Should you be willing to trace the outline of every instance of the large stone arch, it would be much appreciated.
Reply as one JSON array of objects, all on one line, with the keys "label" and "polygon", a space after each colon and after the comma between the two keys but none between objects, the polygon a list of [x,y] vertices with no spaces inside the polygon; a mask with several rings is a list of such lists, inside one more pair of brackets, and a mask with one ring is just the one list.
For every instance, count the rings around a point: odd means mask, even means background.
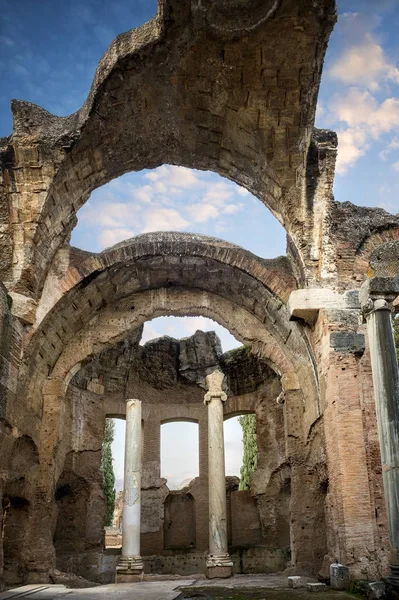
[{"label": "large stone arch", "polygon": [[[314,215],[313,199],[302,193],[322,65],[329,35],[336,19],[335,0],[324,0],[315,8],[311,1],[246,3],[227,15],[224,3],[199,6],[192,1],[160,0],[157,17],[139,28],[118,36],[100,61],[88,99],[79,111],[69,117],[59,118],[38,107],[25,102],[13,102],[15,129],[6,148],[6,170],[9,175],[14,165],[26,164],[41,193],[37,198],[35,223],[30,227],[25,251],[11,269],[13,280],[21,291],[37,297],[54,254],[66,241],[76,221],[75,213],[95,188],[128,171],[150,168],[166,163],[214,171],[244,186],[265,203],[285,227],[298,248],[311,231]],[[20,239],[20,230],[16,226],[14,238],[15,251]],[[242,36],[243,22],[251,24]]]},{"label": "large stone arch", "polygon": [[[177,232],[157,232],[139,235],[114,246],[98,254],[81,251],[75,248],[70,248],[59,252],[46,280],[42,297],[32,320],[33,330],[37,329],[53,306],[75,287],[84,287],[107,270],[129,264],[133,266],[137,261],[157,257],[158,263],[169,261],[175,256],[175,264],[170,263],[171,267],[166,284],[170,286],[176,284],[179,278],[179,265],[186,260],[195,265],[195,261],[207,260],[240,270],[262,284],[265,288],[277,301],[286,303],[290,294],[297,286],[297,281],[291,262],[284,256],[273,259],[263,259],[240,247],[226,241],[202,235]],[[143,287],[149,286],[144,278]]]},{"label": "large stone arch", "polygon": [[[68,451],[68,440],[63,427],[65,408],[64,397],[69,382],[83,362],[137,331],[145,321],[161,315],[202,315],[212,318],[228,329],[240,340],[265,359],[280,377],[286,396],[288,418],[301,438],[306,440],[311,425],[320,415],[316,377],[308,345],[300,324],[290,321],[286,306],[276,293],[287,296],[295,282],[286,260],[263,261],[232,245],[216,240],[182,234],[154,234],[137,238],[99,255],[81,254],[82,260],[60,273],[61,285],[54,291],[57,301],[32,331],[26,350],[20,375],[20,393],[27,393],[32,407],[41,416],[40,449],[40,469],[37,481],[38,509],[36,513],[36,526],[41,532],[48,517],[45,506],[51,501]],[[43,549],[41,555],[47,565],[55,559],[51,540],[43,541]],[[60,291],[63,286],[70,289],[61,296]]]}]

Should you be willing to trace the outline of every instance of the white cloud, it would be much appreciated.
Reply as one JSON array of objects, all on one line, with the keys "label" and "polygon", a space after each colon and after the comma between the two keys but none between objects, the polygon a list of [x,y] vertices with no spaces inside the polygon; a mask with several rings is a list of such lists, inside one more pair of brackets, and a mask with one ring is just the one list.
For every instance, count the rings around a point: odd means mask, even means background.
[{"label": "white cloud", "polygon": [[396,161],[396,162],[392,164],[392,166],[395,170],[399,172],[399,161]]},{"label": "white cloud", "polygon": [[[375,13],[371,14],[366,11],[355,13],[342,13],[336,34],[339,41],[340,52],[327,69],[327,77],[334,82],[334,94],[318,108],[318,117],[324,125],[337,130],[339,143],[338,147],[337,174],[344,174],[367,152],[374,141],[381,140],[388,134],[393,138],[399,130],[399,99],[397,89],[399,82],[399,69],[386,53],[374,34],[374,30],[382,21]],[[387,139],[385,149],[380,154],[381,160],[386,160],[390,153],[398,148],[398,142]]]},{"label": "white cloud", "polygon": [[177,188],[189,188],[198,184],[199,180],[195,173],[188,168],[168,165],[164,165],[148,173],[143,177],[153,182],[161,182],[169,186],[174,186]]},{"label": "white cloud", "polygon": [[373,140],[377,140],[383,135],[399,129],[399,98],[390,97],[380,103],[368,90],[352,87],[344,93],[338,93],[333,96],[329,104],[330,119],[340,124],[338,131],[338,146],[337,173],[343,174],[368,150]]},{"label": "white cloud", "polygon": [[180,230],[186,228],[189,224],[179,213],[177,210],[169,208],[156,208],[146,211],[143,220],[143,226],[140,231],[143,233],[155,231],[161,231]]},{"label": "white cloud", "polygon": [[198,204],[193,204],[187,207],[186,211],[190,216],[193,221],[199,223],[205,222],[218,216],[219,212],[217,208],[211,204],[207,203],[196,203]]},{"label": "white cloud", "polygon": [[237,186],[237,193],[242,196],[245,196],[249,194],[250,192],[248,190],[241,186]]},{"label": "white cloud", "polygon": [[130,238],[134,236],[135,232],[131,230],[120,228],[114,229],[106,229],[102,231],[99,236],[100,242],[103,248],[107,248],[112,246],[122,241]]},{"label": "white cloud", "polygon": [[233,197],[235,191],[232,186],[233,184],[221,181],[208,186],[206,192],[204,196],[204,202],[207,202],[215,206],[222,207],[228,201]]},{"label": "white cloud", "polygon": [[354,45],[345,50],[331,66],[328,70],[328,74],[333,78],[347,85],[362,84],[373,91],[379,90],[381,80],[389,80],[399,84],[399,69],[388,61],[381,46],[374,41],[372,35],[368,32],[365,43]]},{"label": "white cloud", "polygon": [[389,155],[394,151],[399,149],[399,139],[397,138],[393,138],[389,143],[384,150],[379,153],[379,156],[381,160],[386,161]]},{"label": "white cloud", "polygon": [[[244,205],[240,200],[247,196],[249,202],[254,200],[247,190],[208,172],[194,171],[181,167],[164,165],[154,170],[141,174],[127,175],[115,180],[95,191],[89,201],[79,213],[79,219],[96,237],[97,243],[96,248],[87,248],[101,250],[123,240],[124,233],[129,237],[142,233],[157,231],[171,231],[189,230],[218,236],[220,230],[230,227],[235,214],[242,210]],[[133,180],[140,184],[134,185]]]},{"label": "white cloud", "polygon": [[242,210],[244,206],[243,204],[230,204],[226,205],[223,211],[226,214],[234,214]]}]

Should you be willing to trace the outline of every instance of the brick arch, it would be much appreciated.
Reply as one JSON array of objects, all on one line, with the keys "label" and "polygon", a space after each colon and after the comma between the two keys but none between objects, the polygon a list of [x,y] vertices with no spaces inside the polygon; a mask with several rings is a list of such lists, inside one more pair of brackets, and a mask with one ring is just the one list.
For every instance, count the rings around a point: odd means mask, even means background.
[{"label": "brick arch", "polygon": [[[33,336],[25,358],[33,370],[21,374],[21,394],[25,392],[41,409],[41,425],[39,451],[40,463],[36,484],[44,507],[51,501],[65,461],[67,445],[64,435],[65,388],[81,362],[108,348],[136,331],[144,321],[163,315],[200,315],[211,317],[229,330],[240,340],[261,356],[283,376],[296,371],[303,387],[297,393],[304,407],[317,406],[317,394],[315,377],[298,323],[289,323],[285,305],[276,299],[260,281],[238,269],[209,259],[201,264],[201,272],[192,273],[193,263],[175,260],[168,262],[168,256],[152,257],[146,255],[143,265],[138,261],[118,262],[93,278],[91,273],[69,291],[51,310]],[[189,273],[203,288],[177,286],[155,287],[165,282],[165,274],[160,278],[156,266],[167,265],[166,281],[177,269],[182,282],[190,284]],[[78,329],[66,337],[59,351],[56,340],[69,320],[69,326],[77,325]],[[93,293],[97,288],[102,280],[104,294],[98,304],[93,304]],[[44,508],[37,512],[36,526],[41,529],[47,517]],[[131,288],[133,278],[139,276],[142,285],[141,289]],[[51,549],[53,543],[43,535],[42,544]],[[48,556],[44,556],[45,564],[51,564],[52,556],[50,550]],[[25,376],[29,382],[28,388],[22,383]],[[36,355],[37,361],[30,362]],[[214,288],[209,292],[206,287]]]},{"label": "brick arch", "polygon": [[[264,358],[280,373],[289,373],[295,370],[301,374],[303,400],[309,407],[317,404],[317,394],[313,371],[307,357],[296,355],[287,348],[282,349],[280,345],[266,329],[262,329],[259,319],[222,297],[205,293],[201,290],[167,289],[145,291],[129,299],[128,306],[133,300],[137,310],[137,314],[128,309],[120,312],[104,311],[102,316],[73,338],[57,361],[47,378],[42,374],[32,379],[29,395],[42,394],[43,410],[40,451],[41,463],[41,472],[40,477],[42,482],[55,482],[59,474],[57,470],[63,461],[58,454],[63,452],[62,405],[67,385],[80,362],[101,351],[127,336],[146,320],[167,314],[184,315],[199,315],[211,317],[231,331],[240,340],[252,345],[252,350]],[[240,328],[245,328],[246,334]]]},{"label": "brick arch", "polygon": [[[229,267],[249,276],[265,288],[265,293],[269,293],[278,302],[287,302],[291,291],[297,288],[297,281],[290,262],[285,256],[274,259],[262,259],[238,246],[223,240],[202,235],[177,232],[158,232],[140,235],[117,245],[98,254],[79,251],[73,248],[69,250],[67,257],[63,251],[54,264],[45,284],[42,299],[38,307],[34,329],[38,328],[50,310],[64,297],[69,301],[67,295],[80,286],[82,290],[98,278],[101,283],[101,277],[108,271],[130,265],[133,272],[137,272],[137,263],[148,261],[153,257],[160,264],[170,262],[170,270],[167,283],[169,285],[183,278],[178,274],[185,262],[193,264],[197,260],[208,261],[217,268],[217,263]],[[149,285],[144,280],[142,287]]]},{"label": "brick arch", "polygon": [[245,187],[263,202],[281,222],[295,242],[306,236],[304,225],[309,208],[302,196],[302,186],[326,44],[336,18],[335,0],[320,0],[316,10],[308,0],[297,3],[259,2],[243,2],[239,11],[229,11],[227,30],[223,3],[213,3],[204,11],[188,0],[160,0],[157,16],[151,21],[116,38],[99,63],[88,99],[78,112],[66,118],[59,118],[36,106],[23,102],[13,102],[15,142],[18,147],[16,163],[35,169],[38,165],[42,170],[32,175],[41,193],[26,249],[26,262],[15,269],[21,288],[38,297],[54,253],[65,244],[76,221],[76,212],[94,189],[127,172],[169,164],[214,171]]},{"label": "brick arch", "polygon": [[364,281],[368,276],[371,256],[378,248],[389,242],[394,242],[399,240],[399,226],[394,226],[371,235],[362,243],[357,252],[353,266],[353,278],[359,281]]}]

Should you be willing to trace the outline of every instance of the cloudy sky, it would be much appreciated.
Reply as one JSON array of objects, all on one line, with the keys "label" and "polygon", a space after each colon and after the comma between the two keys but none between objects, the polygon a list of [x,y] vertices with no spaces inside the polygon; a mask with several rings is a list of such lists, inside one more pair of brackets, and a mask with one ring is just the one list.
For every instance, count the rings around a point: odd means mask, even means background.
[{"label": "cloudy sky", "polygon": [[[399,213],[399,35],[399,0],[338,0],[339,20],[330,40],[320,92],[316,126],[337,130],[339,137],[339,151],[334,192],[337,200],[384,208],[393,213]],[[155,0],[67,0],[20,0],[16,2],[0,0],[0,136],[10,135],[12,127],[10,100],[16,98],[31,101],[58,115],[67,115],[77,110],[85,100],[99,59],[115,36],[122,31],[139,25],[156,14]],[[285,235],[281,227],[264,206],[244,190],[213,173],[194,171],[166,165],[154,170],[128,174],[95,191],[88,202],[78,213],[79,223],[72,235],[72,243],[80,248],[97,251],[142,232],[161,230],[191,231],[220,237],[240,245],[263,257],[271,257],[285,253]],[[216,329],[226,350],[239,344],[223,328],[205,319],[175,319],[170,317],[155,320],[146,324],[143,341],[166,334],[178,337],[190,335],[197,329]],[[239,426],[229,423],[231,431],[226,433],[227,455],[235,460],[229,470],[237,472],[241,451]],[[195,474],[196,458],[183,465],[179,474],[173,467],[177,461],[171,456],[162,467],[171,480],[186,479],[190,470]],[[122,426],[118,424],[115,448],[117,476],[121,477],[123,448]],[[175,436],[171,427],[172,435],[163,432],[165,454],[175,451],[182,458],[175,442],[183,433]],[[189,427],[184,434],[191,444],[190,455],[195,456],[195,436]]]}]

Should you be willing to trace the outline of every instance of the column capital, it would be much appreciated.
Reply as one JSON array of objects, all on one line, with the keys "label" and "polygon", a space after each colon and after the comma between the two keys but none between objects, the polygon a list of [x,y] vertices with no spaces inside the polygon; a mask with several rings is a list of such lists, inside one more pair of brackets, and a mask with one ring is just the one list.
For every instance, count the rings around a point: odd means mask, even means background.
[{"label": "column capital", "polygon": [[125,402],[126,405],[141,405],[141,400],[137,399],[126,399]]},{"label": "column capital", "polygon": [[227,395],[225,392],[221,391],[219,392],[207,392],[204,397],[204,404],[206,404],[206,405],[210,403],[212,399],[220,399],[224,403],[227,399]]},{"label": "column capital", "polygon": [[394,277],[375,277],[365,281],[361,287],[359,296],[361,304],[361,310],[364,319],[373,312],[380,311],[388,311],[392,312],[393,308],[393,302],[399,294],[399,276]]},{"label": "column capital", "polygon": [[207,404],[214,398],[219,399],[224,403],[227,399],[227,395],[222,388],[225,377],[224,373],[220,370],[216,370],[206,376],[206,383],[208,391],[205,395],[204,399],[204,403]]}]

